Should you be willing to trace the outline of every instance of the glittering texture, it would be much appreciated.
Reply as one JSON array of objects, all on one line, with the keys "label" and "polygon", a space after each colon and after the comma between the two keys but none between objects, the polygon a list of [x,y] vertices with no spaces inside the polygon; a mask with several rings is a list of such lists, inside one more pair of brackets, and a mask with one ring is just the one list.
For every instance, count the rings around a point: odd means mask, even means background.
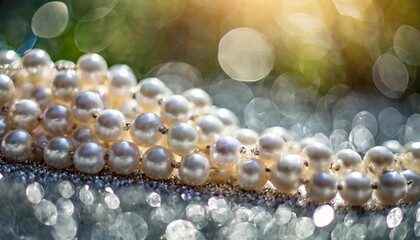
[{"label": "glittering texture", "polygon": [[19,237],[42,239],[155,239],[163,238],[172,239],[280,239],[330,239],[413,239],[420,236],[419,204],[403,205],[392,208],[374,207],[375,202],[364,208],[347,207],[339,204],[325,205],[314,205],[303,201],[303,197],[281,195],[270,189],[266,189],[260,192],[247,192],[228,184],[207,184],[198,188],[193,188],[182,185],[176,178],[165,181],[153,181],[139,174],[134,174],[127,176],[116,176],[105,172],[95,176],[86,175],[70,171],[64,172],[52,170],[42,165],[10,164],[0,161],[0,203],[1,239],[12,239]]}]

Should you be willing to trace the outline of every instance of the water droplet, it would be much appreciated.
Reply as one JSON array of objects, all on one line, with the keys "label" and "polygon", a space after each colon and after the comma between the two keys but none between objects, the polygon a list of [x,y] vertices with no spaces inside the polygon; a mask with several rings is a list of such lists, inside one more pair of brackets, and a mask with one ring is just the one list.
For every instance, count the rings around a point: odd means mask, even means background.
[{"label": "water droplet", "polygon": [[403,218],[403,213],[401,209],[402,208],[397,207],[392,209],[391,210],[388,214],[386,219],[387,225],[389,228],[393,228],[398,226],[401,222]]},{"label": "water droplet", "polygon": [[313,216],[314,222],[314,224],[318,227],[324,227],[328,225],[334,220],[335,214],[334,209],[329,205],[322,205],[315,209]]},{"label": "water droplet", "polygon": [[45,225],[50,226],[54,225],[57,221],[57,217],[58,213],[56,208],[52,202],[44,199],[42,199],[35,207],[35,214],[38,220]]},{"label": "water droplet", "polygon": [[71,198],[73,195],[75,191],[74,186],[70,181],[66,180],[59,182],[58,189],[59,193],[65,198]]},{"label": "water droplet", "polygon": [[160,207],[161,205],[161,196],[157,193],[155,192],[153,192],[149,194],[146,198],[146,202],[152,207]]},{"label": "water droplet", "polygon": [[39,203],[42,199],[44,195],[44,191],[43,186],[36,182],[33,183],[27,186],[26,190],[26,194],[27,198],[30,202],[35,204]]}]

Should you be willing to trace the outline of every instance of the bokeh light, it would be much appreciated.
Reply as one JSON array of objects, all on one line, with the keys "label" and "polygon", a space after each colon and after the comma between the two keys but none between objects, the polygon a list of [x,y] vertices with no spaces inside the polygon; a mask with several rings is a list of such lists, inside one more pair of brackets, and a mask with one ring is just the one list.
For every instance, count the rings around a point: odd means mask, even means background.
[{"label": "bokeh light", "polygon": [[53,1],[45,4],[38,9],[33,16],[31,25],[33,33],[38,36],[44,38],[52,38],[57,36],[63,32],[66,28],[68,23],[69,18],[67,6],[63,2]]}]

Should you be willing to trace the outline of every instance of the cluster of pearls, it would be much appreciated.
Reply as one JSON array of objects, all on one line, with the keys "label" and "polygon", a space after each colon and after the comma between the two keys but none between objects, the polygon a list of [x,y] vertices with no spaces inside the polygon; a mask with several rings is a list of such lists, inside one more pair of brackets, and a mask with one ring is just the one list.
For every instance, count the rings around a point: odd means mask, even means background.
[{"label": "cluster of pearls", "polygon": [[[3,64],[0,76],[0,102],[2,109],[0,116],[0,136],[2,157],[7,161],[18,162],[44,161],[48,166],[58,169],[74,168],[86,174],[96,174],[106,168],[115,173],[125,175],[138,171],[155,180],[167,179],[171,176],[177,176],[184,184],[195,186],[211,182],[230,182],[245,190],[257,191],[269,185],[286,194],[295,194],[303,184],[310,200],[317,203],[329,202],[338,195],[350,205],[362,205],[367,203],[373,195],[384,205],[420,201],[420,142],[409,143],[401,153],[393,154],[388,148],[379,146],[369,150],[363,158],[352,149],[344,149],[334,155],[329,144],[311,140],[295,141],[285,128],[277,127],[270,128],[260,134],[250,129],[240,128],[238,119],[230,110],[213,106],[211,97],[203,90],[196,88],[187,90],[182,95],[175,95],[158,78],[145,78],[138,84],[133,72],[127,65],[115,65],[108,69],[106,61],[98,54],[86,54],[79,58],[77,64],[67,61],[59,61],[54,65],[46,51],[35,49],[30,51],[22,58],[7,51],[0,53],[0,59]],[[5,65],[14,67],[14,71],[9,70]]]}]

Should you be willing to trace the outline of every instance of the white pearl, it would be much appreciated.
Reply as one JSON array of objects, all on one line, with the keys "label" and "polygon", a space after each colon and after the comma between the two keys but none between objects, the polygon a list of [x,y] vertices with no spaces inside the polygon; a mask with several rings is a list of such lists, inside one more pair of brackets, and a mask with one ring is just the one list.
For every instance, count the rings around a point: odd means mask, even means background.
[{"label": "white pearl", "polygon": [[93,130],[88,127],[84,126],[80,126],[75,129],[72,132],[70,136],[70,138],[72,142],[76,148],[80,146],[82,143],[93,142],[99,142],[99,140],[95,134]]},{"label": "white pearl", "polygon": [[92,91],[83,91],[74,96],[71,105],[71,111],[75,120],[81,123],[90,123],[94,121],[92,114],[94,113],[98,113],[103,110],[104,106],[102,101],[99,95]]},{"label": "white pearl", "polygon": [[270,170],[270,181],[279,192],[285,193],[292,194],[296,193],[300,185],[300,181],[302,176],[303,170],[303,166],[302,157],[298,155],[289,154],[284,157],[275,161]]},{"label": "white pearl", "polygon": [[0,115],[0,140],[6,135],[10,128],[10,125],[8,120],[6,116],[2,115]]},{"label": "white pearl", "polygon": [[159,108],[159,101],[167,96],[167,90],[166,86],[163,82],[156,78],[148,78],[141,80],[139,84],[138,83],[138,88],[135,94],[136,99],[141,108],[145,109],[147,111],[154,111]]},{"label": "white pearl", "polygon": [[219,168],[233,168],[235,164],[239,161],[240,157],[240,150],[241,146],[239,141],[229,136],[225,136],[227,137],[222,137],[217,140],[210,148],[210,159],[211,164]]},{"label": "white pearl", "polygon": [[110,74],[111,78],[108,85],[108,97],[112,103],[113,107],[118,107],[124,105],[124,103],[131,99],[134,91],[133,90],[137,83],[136,77],[130,68],[126,65],[119,65],[117,66],[113,66],[110,70]]},{"label": "white pearl", "polygon": [[159,142],[162,137],[162,135],[158,130],[161,125],[161,121],[159,116],[153,113],[142,113],[135,118],[131,124],[130,130],[130,134],[134,142],[138,145],[144,147],[149,147],[154,145]]},{"label": "white pearl", "polygon": [[203,90],[199,88],[194,88],[187,90],[181,95],[183,96],[190,102],[194,105],[193,112],[193,114],[197,115],[201,115],[209,112],[212,105],[212,100],[208,93]]},{"label": "white pearl", "polygon": [[407,189],[407,182],[405,178],[403,178],[401,174],[397,172],[385,172],[380,174],[378,178],[377,189],[375,192],[376,197],[380,200],[382,204],[387,205],[395,205],[406,195]]},{"label": "white pearl", "polygon": [[264,164],[258,160],[254,158],[248,158],[241,161],[236,165],[235,172],[236,178],[239,185],[242,189],[249,190],[261,190],[264,186],[267,180],[266,177]]},{"label": "white pearl", "polygon": [[126,120],[130,122],[134,120],[138,115],[141,112],[137,102],[135,99],[130,99],[123,105],[118,108],[118,109],[124,116]]},{"label": "white pearl", "polygon": [[32,138],[30,134],[24,130],[20,129],[16,129],[9,132],[5,135],[1,144],[1,152],[6,160],[14,162],[23,162],[27,161],[31,157],[32,149]]},{"label": "white pearl", "polygon": [[406,180],[410,182],[407,192],[405,196],[402,200],[403,203],[407,203],[418,202],[420,199],[420,174],[419,174],[414,171],[410,170],[406,170],[402,172],[401,173],[401,174]]},{"label": "white pearl", "polygon": [[105,109],[107,110],[103,110],[95,120],[94,125],[95,132],[98,138],[102,140],[110,142],[118,140],[122,137],[122,133],[124,129],[125,123],[126,125],[125,119],[123,114],[117,110],[109,109]]},{"label": "white pearl", "polygon": [[231,110],[224,108],[217,108],[213,110],[211,114],[215,116],[221,120],[225,127],[225,131],[224,131],[228,136],[231,132],[236,130],[239,124],[239,120],[235,114]]},{"label": "white pearl", "polygon": [[270,165],[275,161],[281,157],[282,149],[284,145],[284,141],[282,138],[275,134],[271,133],[266,133],[259,137],[257,141],[257,147],[259,154],[259,158],[263,161],[268,165]]},{"label": "white pearl", "polygon": [[404,147],[404,155],[402,161],[404,168],[412,170],[420,174],[420,142],[411,142]]},{"label": "white pearl", "polygon": [[335,171],[336,175],[340,177],[341,178],[354,171],[361,171],[362,169],[361,164],[362,166],[362,159],[360,155],[355,151],[351,149],[344,149],[339,151],[335,154],[335,158],[333,162],[333,170]]},{"label": "white pearl", "polygon": [[328,171],[329,168],[332,162],[332,152],[330,148],[324,144],[319,142],[314,142],[308,145],[303,149],[304,159],[308,164],[308,173],[306,174],[310,174],[323,171]]},{"label": "white pearl", "polygon": [[174,160],[174,155],[167,149],[163,147],[159,146],[155,146],[148,149],[143,155],[141,165],[141,169],[147,177],[156,180],[163,179],[167,179],[171,174],[173,170],[171,164]]},{"label": "white pearl", "polygon": [[207,115],[203,117],[199,119],[198,118],[196,129],[197,129],[198,137],[198,147],[202,149],[206,148],[206,147],[211,145],[219,138],[222,133],[224,127],[222,122],[217,118],[211,115]]},{"label": "white pearl", "polygon": [[183,123],[188,121],[190,117],[190,104],[186,98],[180,95],[173,95],[164,100],[161,107],[161,112],[160,116],[161,116],[163,122],[169,126],[175,125],[175,124],[179,123]]},{"label": "white pearl", "polygon": [[64,137],[59,136],[61,137],[56,137],[54,138],[50,141],[48,143],[44,149],[43,156],[44,160],[47,164],[48,165],[54,168],[61,169],[63,169],[69,167],[72,163],[69,153],[72,151],[74,151],[74,147],[70,140]]},{"label": "white pearl", "polygon": [[382,146],[377,146],[372,148],[366,153],[366,154],[364,158],[364,167],[367,172],[370,172],[376,175],[377,175],[385,171],[392,170],[392,168],[394,161],[394,156],[392,152],[387,148]]},{"label": "white pearl", "polygon": [[326,172],[319,172],[312,175],[312,176],[307,186],[306,185],[306,190],[310,199],[314,202],[319,203],[327,202],[331,200],[335,197],[337,191],[336,184],[337,184],[336,180],[334,176]]},{"label": "white pearl", "polygon": [[179,175],[181,182],[188,185],[195,186],[201,185],[205,183],[209,177],[210,169],[210,164],[208,159],[204,155],[195,153],[184,157],[181,162],[179,170]]},{"label": "white pearl", "polygon": [[98,86],[105,85],[109,77],[107,70],[107,64],[105,60],[100,55],[96,54],[89,53],[84,55],[83,55],[78,59],[77,64],[77,75],[80,85],[83,90],[98,89]]},{"label": "white pearl", "polygon": [[116,141],[110,146],[109,151],[109,158],[107,163],[112,171],[118,174],[122,174],[126,175],[132,173],[139,168],[140,154],[141,154],[138,148],[134,143],[126,141]]},{"label": "white pearl", "polygon": [[258,133],[253,130],[245,128],[241,128],[243,129],[239,129],[236,134],[236,137],[239,142],[246,147],[247,147],[251,148],[255,146],[258,139]]},{"label": "white pearl", "polygon": [[192,153],[197,147],[198,135],[196,131],[193,127],[188,124],[184,123],[180,123],[175,125],[169,129],[167,136],[167,141],[168,147],[173,153],[181,156],[185,156]]},{"label": "white pearl", "polygon": [[25,130],[29,132],[33,130],[38,126],[39,122],[39,118],[41,114],[41,111],[38,104],[35,101],[27,99],[17,100],[10,108],[9,111],[9,120],[11,124],[14,128],[20,128]]},{"label": "white pearl", "polygon": [[49,87],[44,87],[40,86],[42,87],[37,87],[32,90],[29,96],[29,99],[33,100],[38,103],[39,107],[43,110],[51,103],[51,91]]},{"label": "white pearl", "polygon": [[73,128],[73,119],[71,114],[69,110],[65,106],[61,105],[51,105],[44,111],[42,120],[42,124],[43,128],[48,134],[52,136],[56,136],[63,135],[67,133],[70,133]]},{"label": "white pearl", "polygon": [[52,67],[53,63],[49,55],[46,51],[39,49],[32,49],[23,56],[22,61],[22,66],[25,68],[34,68],[47,66],[48,67]]},{"label": "white pearl", "polygon": [[1,74],[0,75],[0,105],[1,107],[7,104],[13,100],[15,93],[15,87],[13,82],[7,75]]},{"label": "white pearl", "polygon": [[386,141],[381,145],[387,148],[393,152],[394,154],[397,153],[401,152],[402,148],[402,146],[399,141],[395,140],[390,140]]},{"label": "white pearl", "polygon": [[73,158],[74,162],[75,168],[81,172],[88,174],[96,174],[100,172],[103,168],[105,164],[104,156],[105,154],[104,150],[101,145],[93,142],[87,142],[89,143],[84,143],[79,146],[76,151]]},{"label": "white pearl", "polygon": [[269,127],[271,128],[267,128],[263,133],[263,134],[268,133],[273,133],[277,135],[283,139],[285,141],[290,141],[294,139],[293,135],[286,129],[282,127]]},{"label": "white pearl", "polygon": [[32,49],[23,56],[22,61],[22,66],[25,70],[18,72],[20,80],[25,82],[34,84],[38,86],[42,85],[47,86],[49,85],[52,78],[52,76],[55,72],[53,68],[54,65],[49,55],[44,50],[38,49]]},{"label": "white pearl", "polygon": [[59,72],[55,77],[52,83],[51,89],[54,100],[62,104],[70,104],[70,103],[73,98],[77,93],[79,89],[79,86],[75,71],[62,71],[64,72]]},{"label": "white pearl", "polygon": [[[4,67],[8,66],[13,68],[17,68],[20,67],[21,63],[21,59],[19,55],[15,51],[11,50],[0,50],[0,66],[4,66]],[[5,70],[0,70],[0,72],[4,73],[10,76],[11,76],[15,73],[14,72],[13,70],[9,70],[3,71]]]},{"label": "white pearl", "polygon": [[369,201],[371,197],[372,193],[371,183],[369,178],[365,175],[359,172],[352,172],[344,178],[343,183],[343,187],[340,194],[345,201],[351,205],[358,206],[362,205]]}]

